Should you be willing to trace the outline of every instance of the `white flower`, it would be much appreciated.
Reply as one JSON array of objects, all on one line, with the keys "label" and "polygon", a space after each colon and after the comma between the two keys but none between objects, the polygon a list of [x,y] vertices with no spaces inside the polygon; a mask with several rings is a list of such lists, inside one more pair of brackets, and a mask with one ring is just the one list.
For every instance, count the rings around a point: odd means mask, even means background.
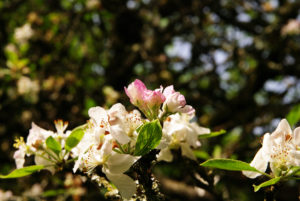
[{"label": "white flower", "polygon": [[163,136],[160,144],[157,148],[162,150],[157,156],[158,160],[172,161],[173,158],[171,154],[170,149],[174,149],[181,148],[182,155],[187,157],[193,160],[197,160],[196,159],[191,148],[191,147],[196,148],[201,145],[200,141],[198,140],[198,136],[202,134],[208,133],[211,131],[208,129],[200,126],[195,122],[191,122],[192,117],[186,114],[181,114],[177,113],[169,116],[164,123],[163,128]]},{"label": "white flower", "polygon": [[29,134],[26,141],[26,145],[29,147],[32,152],[35,152],[38,148],[38,147],[43,145],[44,142],[48,137],[53,135],[54,133],[51,131],[46,130],[41,128],[34,123],[32,123],[32,127],[29,132]]},{"label": "white flower", "polygon": [[136,129],[143,123],[142,120],[140,112],[136,110],[131,111],[133,112],[128,113],[125,108],[122,104],[118,103],[118,104],[113,105],[108,112],[111,131],[111,135],[121,144],[126,144],[133,140],[137,137]]},{"label": "white flower", "polygon": [[[267,133],[264,135],[262,147],[257,153],[254,158],[250,165],[262,172],[265,172],[269,164],[272,171],[275,175],[279,175],[288,174],[289,168],[296,166],[300,166],[300,127],[296,128],[293,133],[286,119],[282,119],[279,124],[275,131],[271,134]],[[249,178],[254,178],[261,175],[260,173],[245,171],[242,173]]]},{"label": "white flower", "polygon": [[97,166],[102,166],[102,172],[106,174],[107,178],[117,187],[123,197],[129,199],[133,195],[136,190],[136,186],[134,180],[128,176],[124,174],[138,159],[139,157],[134,156],[127,154],[121,154],[117,153],[112,150],[114,146],[114,140],[110,135],[106,135],[104,139],[104,143],[97,146],[95,145],[91,145],[88,150],[88,151],[84,153],[82,157],[78,160],[80,169],[90,174]]}]

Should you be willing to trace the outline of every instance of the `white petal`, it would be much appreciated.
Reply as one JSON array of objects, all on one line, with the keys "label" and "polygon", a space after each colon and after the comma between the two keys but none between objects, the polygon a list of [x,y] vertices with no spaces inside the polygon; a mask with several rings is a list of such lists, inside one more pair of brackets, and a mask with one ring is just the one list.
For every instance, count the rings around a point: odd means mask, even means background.
[{"label": "white petal", "polygon": [[287,134],[292,134],[292,131],[288,122],[286,119],[282,119],[278,125],[276,129],[272,134],[272,137],[276,137],[275,138],[283,136],[281,137],[283,137]]},{"label": "white petal", "polygon": [[120,193],[122,197],[126,199],[130,199],[136,191],[136,184],[134,180],[128,176],[124,174],[111,174],[110,172],[106,171],[104,171],[104,172],[109,180],[116,186]]},{"label": "white petal", "polygon": [[16,162],[17,169],[22,168],[23,168],[23,166],[25,162],[25,152],[21,149],[17,150],[14,154],[15,164]]},{"label": "white petal", "polygon": [[97,125],[99,125],[103,119],[106,123],[108,119],[108,117],[105,109],[99,106],[95,106],[97,107],[93,107],[88,110],[88,113],[91,118],[95,121]]},{"label": "white petal", "polygon": [[166,149],[162,149],[159,153],[158,155],[157,153],[157,161],[164,161],[171,162],[173,160],[173,156],[169,148],[164,148]]},{"label": "white petal", "polygon": [[138,159],[140,157],[136,157],[128,154],[123,154],[115,153],[111,155],[106,163],[108,170],[109,168],[110,173],[117,174],[123,173],[129,169]]},{"label": "white petal", "polygon": [[115,126],[111,126],[111,134],[115,140],[116,140],[120,143],[123,144],[127,144],[131,140],[127,134],[125,132],[123,128],[119,125],[113,125]]},{"label": "white petal", "polygon": [[270,156],[272,153],[272,147],[275,142],[273,140],[272,136],[268,133],[266,133],[263,137],[263,145],[261,149],[263,159],[268,161],[270,160]]},{"label": "white petal", "polygon": [[300,166],[300,151],[294,150],[292,150],[289,152],[293,158],[291,162],[292,162],[292,164],[299,166]]},{"label": "white petal", "polygon": [[108,114],[110,118],[109,120],[112,125],[118,122],[114,122],[119,120],[117,119],[122,119],[126,118],[127,112],[125,108],[121,103],[116,103],[118,104],[115,104],[109,109]]},{"label": "white petal", "polygon": [[298,146],[299,149],[300,147],[300,127],[298,127],[294,130],[293,135],[293,140],[294,144]]},{"label": "white petal", "polygon": [[[251,166],[256,168],[258,170],[262,172],[265,172],[267,168],[268,163],[269,162],[265,160],[263,156],[263,152],[261,148],[256,154],[254,158],[250,164]],[[261,175],[260,173],[249,171],[242,171],[242,173],[246,176],[250,178],[256,178],[256,177]]]},{"label": "white petal", "polygon": [[190,145],[186,143],[181,143],[180,146],[181,144],[181,149],[182,155],[187,157],[193,160],[196,160],[196,158],[191,148],[190,149]]},{"label": "white petal", "polygon": [[[49,170],[52,174],[52,176],[55,172],[55,170],[54,166],[50,166],[48,165],[52,165],[54,164],[49,161],[37,155],[36,154],[34,160],[36,165],[40,165],[49,166],[45,168],[45,169]],[[43,155],[46,157],[47,157],[45,154]]]},{"label": "white petal", "polygon": [[202,127],[197,124],[197,123],[194,122],[192,123],[191,124],[192,127],[198,135],[205,134],[209,134],[210,133],[210,129],[208,128]]}]

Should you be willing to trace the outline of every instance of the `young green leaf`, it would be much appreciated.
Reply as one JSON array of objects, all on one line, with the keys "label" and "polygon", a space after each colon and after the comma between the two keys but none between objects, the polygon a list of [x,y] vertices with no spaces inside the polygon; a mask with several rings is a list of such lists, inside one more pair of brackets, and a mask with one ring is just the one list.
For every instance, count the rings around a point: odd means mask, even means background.
[{"label": "young green leaf", "polygon": [[59,155],[59,154],[61,151],[62,150],[61,147],[60,143],[59,143],[51,136],[49,136],[46,140],[46,144],[47,148],[51,149],[55,154]]},{"label": "young green leaf", "polygon": [[242,161],[230,159],[211,159],[206,161],[199,165],[206,167],[216,168],[225,170],[238,171],[248,171],[259,172],[257,169],[251,166],[247,163]]},{"label": "young green leaf", "polygon": [[75,147],[81,140],[84,135],[84,133],[85,125],[83,126],[81,126],[74,129],[71,133],[66,140],[66,143],[65,147],[67,151],[71,151],[71,149]]},{"label": "young green leaf", "polygon": [[200,139],[202,139],[214,137],[225,134],[226,132],[226,131],[222,129],[222,130],[214,132],[213,132],[206,134],[202,134],[197,137]]},{"label": "young green leaf", "polygon": [[281,178],[282,177],[276,177],[274,178],[269,180],[265,182],[264,182],[257,186],[255,185],[253,185],[255,193],[256,192],[260,189],[260,188],[270,186],[275,184],[279,182]]},{"label": "young green leaf", "polygon": [[12,172],[7,175],[0,175],[0,178],[3,179],[7,179],[23,177],[31,174],[44,168],[44,166],[42,165],[32,165],[34,166],[29,166],[22,168],[13,170]]},{"label": "young green leaf", "polygon": [[300,104],[299,104],[295,106],[294,106],[287,115],[286,118],[289,123],[291,126],[295,126],[298,121],[299,123],[300,117]]},{"label": "young green leaf", "polygon": [[139,156],[143,155],[147,153],[151,150],[158,146],[160,142],[162,135],[162,129],[159,120],[155,120],[144,124],[144,125],[138,128],[138,136],[135,148],[134,155]]}]

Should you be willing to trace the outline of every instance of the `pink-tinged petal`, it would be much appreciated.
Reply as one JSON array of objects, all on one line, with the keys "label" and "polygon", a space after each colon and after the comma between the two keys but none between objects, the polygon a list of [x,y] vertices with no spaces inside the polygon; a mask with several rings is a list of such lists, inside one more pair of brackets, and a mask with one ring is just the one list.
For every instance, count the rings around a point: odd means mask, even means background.
[{"label": "pink-tinged petal", "polygon": [[298,127],[294,130],[293,135],[293,141],[296,146],[298,146],[299,150],[300,148],[300,127]]},{"label": "pink-tinged petal", "polygon": [[279,138],[277,137],[282,138],[280,137],[285,138],[285,135],[290,134],[292,134],[292,131],[288,122],[286,119],[282,119],[278,125],[276,129],[272,134],[272,137]]},{"label": "pink-tinged petal", "polygon": [[129,85],[128,88],[124,87],[125,91],[125,92],[130,99],[131,103],[134,105],[138,106],[137,104],[140,102],[142,102],[145,92],[146,94],[147,89],[143,82],[137,79]]},{"label": "pink-tinged petal", "polygon": [[[263,152],[261,148],[256,154],[254,158],[250,164],[253,167],[262,172],[265,172],[267,168],[268,164],[268,161],[264,159],[263,154]],[[249,171],[242,171],[242,173],[246,176],[250,178],[255,178],[261,175],[260,173]]]},{"label": "pink-tinged petal", "polygon": [[192,106],[188,105],[184,106],[184,107],[179,109],[179,112],[188,114],[190,116],[194,116],[195,114],[195,110]]},{"label": "pink-tinged petal", "polygon": [[175,94],[175,91],[173,85],[169,85],[171,86],[166,87],[163,92],[163,94],[166,98],[173,94],[174,92]]}]

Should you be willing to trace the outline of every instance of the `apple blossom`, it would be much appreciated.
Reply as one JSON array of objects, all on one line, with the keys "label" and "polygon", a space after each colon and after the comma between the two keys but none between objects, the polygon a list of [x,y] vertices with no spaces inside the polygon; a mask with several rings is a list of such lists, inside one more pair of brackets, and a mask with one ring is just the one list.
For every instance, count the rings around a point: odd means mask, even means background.
[{"label": "apple blossom", "polygon": [[169,116],[164,122],[163,129],[163,136],[160,145],[157,147],[162,150],[158,155],[158,160],[172,161],[173,158],[170,151],[172,149],[176,149],[181,148],[182,155],[187,157],[193,160],[197,160],[196,159],[191,148],[198,148],[201,144],[198,139],[198,135],[209,133],[211,131],[207,128],[201,127],[195,122],[191,122],[192,117],[186,114],[181,114],[177,113]]},{"label": "apple blossom", "polygon": [[[43,165],[48,167],[46,167],[52,174],[56,171],[54,167],[60,158],[51,150],[47,148],[46,143],[46,139],[51,136],[61,144],[61,147],[64,147],[66,137],[67,137],[70,131],[66,131],[67,123],[60,120],[56,120],[55,124],[57,131],[55,132],[43,129],[38,126],[34,123],[32,123],[32,127],[29,132],[29,134],[25,143],[23,137],[16,139],[16,144],[15,142],[14,146],[19,149],[14,153],[14,158],[16,163],[17,169],[23,168],[25,161],[25,155],[29,156],[34,155],[34,160],[36,165]],[[64,149],[60,155],[63,156],[68,157]]]},{"label": "apple blossom", "polygon": [[[289,173],[290,168],[294,166],[300,166],[300,127],[296,128],[293,133],[286,119],[282,119],[279,124],[275,131],[271,134],[267,133],[264,136],[262,146],[256,154],[250,165],[262,172],[265,172],[269,163],[272,172],[277,176],[281,175],[285,175]],[[243,174],[250,178],[254,178],[262,174],[255,172],[244,171]]]}]

